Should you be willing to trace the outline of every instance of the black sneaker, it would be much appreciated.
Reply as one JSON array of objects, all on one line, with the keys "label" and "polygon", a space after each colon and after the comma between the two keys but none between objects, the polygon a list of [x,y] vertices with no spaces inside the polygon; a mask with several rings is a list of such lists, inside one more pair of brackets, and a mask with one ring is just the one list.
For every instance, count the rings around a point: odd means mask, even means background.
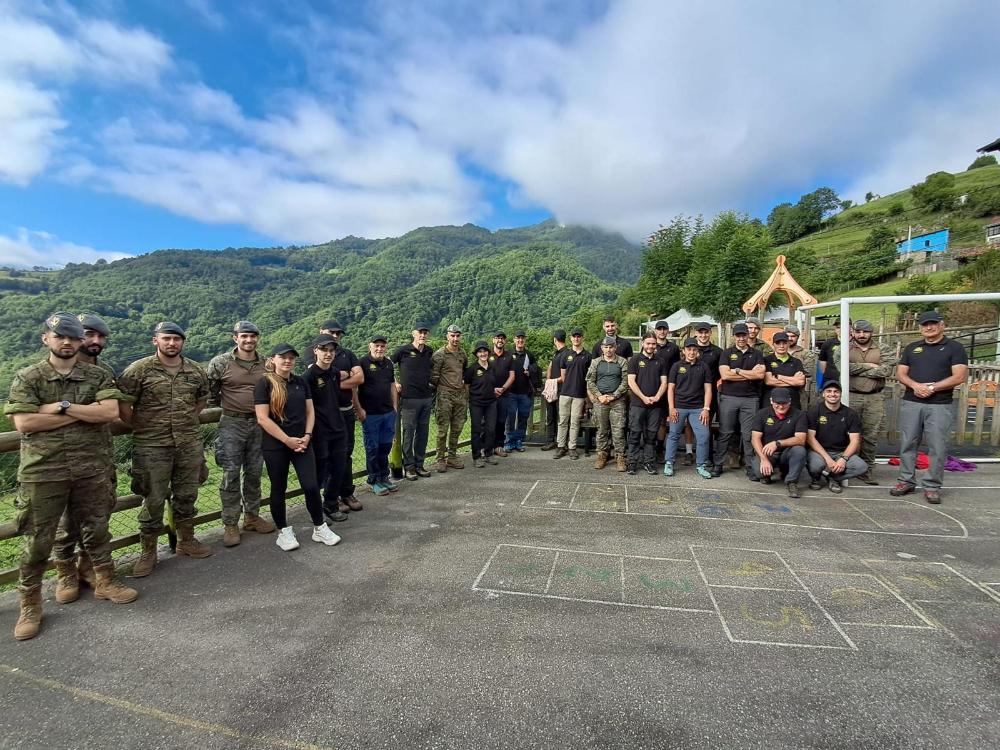
[{"label": "black sneaker", "polygon": [[634,475],[633,476],[637,474],[637,469],[636,465],[632,464],[629,464],[627,470],[627,474],[632,475]]},{"label": "black sneaker", "polygon": [[656,475],[659,473],[653,463],[647,463],[644,467],[648,475]]},{"label": "black sneaker", "polygon": [[561,459],[569,453],[568,449],[561,447],[557,448],[553,457],[555,459]]},{"label": "black sneaker", "polygon": [[714,465],[710,471],[712,478],[718,478],[722,476],[724,470],[721,465]]},{"label": "black sneaker", "polygon": [[843,489],[841,481],[836,479],[831,478],[829,481],[829,490],[835,494],[839,494],[843,492]]},{"label": "black sneaker", "polygon": [[324,517],[328,523],[334,523],[347,521],[350,516],[346,513],[338,511],[330,512],[324,510]]},{"label": "black sneaker", "polygon": [[556,449],[559,446],[554,442],[549,442],[542,446],[541,449],[543,451],[548,451]]},{"label": "black sneaker", "polygon": [[822,489],[822,483],[817,479],[813,478],[808,486],[810,490],[818,490]]}]

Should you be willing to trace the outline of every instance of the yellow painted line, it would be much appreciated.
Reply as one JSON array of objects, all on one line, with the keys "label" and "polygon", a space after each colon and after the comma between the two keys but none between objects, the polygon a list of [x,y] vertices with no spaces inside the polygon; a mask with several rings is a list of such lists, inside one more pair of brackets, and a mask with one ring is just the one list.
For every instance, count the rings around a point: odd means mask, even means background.
[{"label": "yellow painted line", "polygon": [[257,743],[265,743],[272,746],[297,750],[330,750],[314,744],[287,740],[272,736],[242,732],[223,725],[205,722],[117,698],[93,691],[74,687],[47,678],[34,675],[12,666],[0,663],[0,672],[11,675],[45,688],[65,693],[74,697],[85,699],[189,729],[202,732],[216,734],[239,740],[251,740]]}]

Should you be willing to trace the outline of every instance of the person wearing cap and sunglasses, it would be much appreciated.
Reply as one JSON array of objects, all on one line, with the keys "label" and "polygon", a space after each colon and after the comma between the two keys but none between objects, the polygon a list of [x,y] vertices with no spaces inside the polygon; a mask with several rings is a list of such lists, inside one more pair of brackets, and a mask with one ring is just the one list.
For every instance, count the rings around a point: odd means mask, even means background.
[{"label": "person wearing cap and sunglasses", "polygon": [[734,345],[724,350],[720,362],[719,411],[718,409],[719,433],[715,443],[713,454],[714,467],[712,473],[714,477],[722,476],[723,463],[729,450],[730,442],[737,437],[742,448],[746,466],[747,475],[751,476],[751,463],[754,453],[751,441],[751,434],[755,416],[758,410],[761,384],[765,375],[764,356],[756,349],[748,345],[749,329],[745,323],[737,322],[732,327]]},{"label": "person wearing cap and sunglasses", "polygon": [[[850,393],[851,408],[859,415],[861,429],[861,441],[860,456],[869,469],[858,477],[867,485],[879,484],[873,475],[875,464],[877,442],[885,412],[885,398],[883,394],[887,379],[893,375],[898,359],[894,351],[888,344],[877,342],[873,339],[873,326],[868,320],[860,319],[852,323],[852,334],[849,346],[849,372],[848,385]],[[837,345],[833,351],[833,361],[839,361],[841,348]]]},{"label": "person wearing cap and sunglasses", "polygon": [[250,321],[241,320],[234,325],[232,333],[234,348],[213,358],[206,369],[210,393],[208,405],[222,408],[215,448],[215,461],[223,472],[219,490],[224,528],[223,545],[229,547],[238,545],[241,539],[239,525],[241,510],[244,517],[243,531],[269,534],[275,530],[274,524],[260,517],[263,458],[261,451],[261,429],[257,422],[254,409],[254,387],[264,375],[264,361],[257,351],[260,329]]},{"label": "person wearing cap and sunglasses", "polygon": [[571,346],[566,349],[560,361],[560,380],[562,389],[559,399],[559,424],[557,436],[557,448],[553,458],[558,459],[568,455],[573,461],[579,458],[577,446],[587,399],[586,375],[592,360],[591,354],[583,347],[584,333],[581,328],[575,328],[570,332]]},{"label": "person wearing cap and sunglasses", "polygon": [[468,400],[464,378],[468,362],[467,354],[461,347],[462,329],[456,324],[450,324],[446,330],[447,344],[432,354],[431,386],[436,390],[435,410],[438,429],[436,471],[444,474],[449,468],[464,469],[464,463],[457,455],[460,436],[467,418],[467,404]]},{"label": "person wearing cap and sunglasses", "polygon": [[476,360],[465,370],[464,379],[468,393],[471,424],[471,437],[474,466],[482,469],[488,464],[498,464],[494,456],[495,444],[493,431],[497,428],[496,412],[498,399],[497,390],[497,375],[490,362],[490,349],[485,341],[477,341],[473,349]]},{"label": "person wearing cap and sunglasses", "polygon": [[210,393],[207,374],[198,363],[181,355],[187,339],[184,329],[174,322],[162,321],[155,327],[152,341],[157,353],[128,366],[117,381],[126,398],[120,406],[121,419],[133,428],[132,490],[143,498],[142,508],[138,516],[141,553],[132,570],[131,576],[143,577],[152,573],[157,562],[157,539],[163,528],[164,505],[169,501],[178,538],[176,554],[197,558],[209,557],[214,552],[195,538],[194,523],[199,486],[207,477],[200,419]]},{"label": "person wearing cap and sunglasses", "polygon": [[330,546],[336,545],[342,539],[329,528],[325,520],[312,443],[315,415],[311,391],[305,379],[292,372],[299,353],[289,343],[279,343],[273,348],[266,364],[264,377],[255,385],[254,396],[255,414],[263,432],[262,439],[263,454],[270,484],[270,509],[279,531],[275,544],[285,552],[299,548],[294,529],[287,521],[285,497],[290,467],[294,467],[313,526],[312,540]]},{"label": "person wearing cap and sunglasses", "polygon": [[[84,547],[93,562],[96,579],[95,598],[121,603],[133,601],[139,594],[116,580],[108,529],[108,466],[112,460],[104,427],[117,417],[119,401],[124,397],[107,371],[76,360],[85,332],[78,318],[62,311],[48,316],[41,339],[49,352],[45,360],[16,372],[4,410],[22,436],[18,472],[18,527],[24,531],[19,576],[20,612],[13,634],[18,641],[37,636],[42,622],[41,585],[60,518],[68,510],[79,528]],[[64,559],[57,558],[57,601],[70,602],[78,596],[77,561],[73,545],[67,545]]]},{"label": "person wearing cap and sunglasses", "polygon": [[808,448],[807,467],[812,480],[809,486],[811,490],[821,489],[824,478],[831,492],[841,494],[844,480],[862,475],[867,469],[867,464],[858,456],[862,442],[862,427],[857,411],[841,404],[841,387],[839,381],[824,381],[822,392],[822,401],[814,406],[807,415],[808,425],[807,444]]},{"label": "person wearing cap and sunglasses", "polygon": [[404,476],[407,480],[414,481],[421,477],[427,478],[431,476],[424,466],[429,430],[429,425],[434,399],[434,390],[431,382],[433,350],[426,343],[430,327],[425,323],[415,323],[411,333],[411,343],[400,347],[393,354],[391,359],[399,368],[399,380],[397,387],[400,396],[401,448]]},{"label": "person wearing cap and sunglasses", "polygon": [[779,387],[770,392],[769,406],[759,410],[754,417],[751,433],[751,443],[754,454],[749,465],[748,477],[753,481],[759,481],[765,484],[771,483],[776,473],[782,473],[789,497],[798,498],[802,495],[797,484],[806,463],[806,445],[808,430],[808,421],[805,414],[792,406],[792,396],[787,388]]},{"label": "person wearing cap and sunglasses", "polygon": [[968,374],[968,356],[963,346],[945,335],[944,319],[937,310],[921,313],[918,319],[922,340],[907,345],[902,352],[897,369],[897,380],[907,388],[899,409],[900,439],[900,471],[896,484],[890,491],[891,496],[899,497],[914,491],[916,487],[916,454],[922,439],[926,443],[930,464],[922,483],[926,502],[940,504],[949,435],[954,418],[953,392],[955,388],[965,382]]},{"label": "person wearing cap and sunglasses", "polygon": [[378,334],[371,337],[369,343],[369,353],[360,359],[364,380],[358,389],[358,398],[360,405],[359,417],[362,423],[362,428],[369,487],[374,494],[383,496],[400,489],[390,478],[389,456],[395,435],[395,421],[398,410],[399,398],[392,361],[386,356],[387,340],[385,336]]}]

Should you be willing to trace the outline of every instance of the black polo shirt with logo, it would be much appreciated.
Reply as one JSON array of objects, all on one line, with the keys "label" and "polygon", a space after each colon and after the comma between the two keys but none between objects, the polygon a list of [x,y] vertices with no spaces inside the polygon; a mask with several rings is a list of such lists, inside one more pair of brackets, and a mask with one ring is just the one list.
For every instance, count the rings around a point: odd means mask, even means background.
[{"label": "black polo shirt with logo", "polygon": [[578,352],[568,347],[564,352],[560,367],[566,370],[566,375],[562,387],[561,395],[577,398],[583,398],[587,397],[586,380],[586,375],[592,360],[591,354],[585,350]]},{"label": "black polo shirt with logo", "polygon": [[711,373],[704,363],[697,361],[692,364],[682,360],[673,364],[669,373],[668,382],[674,385],[674,406],[678,409],[702,409],[705,404],[704,385],[711,382]]},{"label": "black polo shirt with logo", "polygon": [[358,386],[358,396],[361,407],[368,413],[375,415],[388,413],[393,411],[393,405],[391,391],[395,386],[395,375],[392,361],[387,357],[376,360],[370,354],[362,357],[359,361],[365,380]]},{"label": "black polo shirt with logo", "polygon": [[664,373],[669,373],[673,365],[682,359],[681,353],[677,345],[673,342],[668,340],[664,345],[657,344],[657,349],[655,356],[661,360],[663,364],[663,369]]},{"label": "black polo shirt with logo", "polygon": [[835,411],[828,408],[825,403],[821,402],[815,405],[808,413],[808,429],[814,430],[817,441],[825,450],[830,451],[842,452],[849,446],[850,434],[861,434],[861,423],[860,418],[856,411],[846,406],[842,405]]},{"label": "black polo shirt with logo", "polygon": [[400,347],[393,353],[391,360],[399,366],[400,374],[399,380],[402,387],[401,398],[407,398],[420,399],[431,398],[433,394],[433,389],[430,383],[433,350],[428,346],[419,349],[411,343]]},{"label": "black polo shirt with logo", "polygon": [[[309,386],[302,377],[293,374],[286,383],[286,401],[282,419],[272,411],[268,413],[288,437],[303,437],[306,430],[306,401],[312,398]],[[270,380],[265,377],[259,380],[254,388],[254,405],[270,405],[270,399],[273,387]],[[261,447],[265,450],[276,450],[287,448],[282,442],[262,430]]]},{"label": "black polo shirt with logo", "polygon": [[343,418],[339,408],[338,396],[340,377],[339,371],[333,365],[325,371],[314,363],[307,368],[303,376],[311,391],[315,415],[314,431],[316,439],[337,440],[343,438],[346,434]]},{"label": "black polo shirt with logo", "polygon": [[[793,376],[800,372],[805,372],[803,363],[796,357],[789,355],[783,361],[774,353],[764,356],[764,363],[768,372],[775,376]],[[765,386],[763,388],[763,402],[767,402],[772,391],[777,387],[785,387],[790,391],[792,408],[801,409],[801,393],[802,387],[794,386]]]},{"label": "black polo shirt with logo", "polygon": [[[649,397],[655,396],[661,386],[661,377],[666,377],[668,373],[663,368],[663,361],[654,355],[648,358],[644,353],[639,353],[630,358],[628,364],[628,375],[634,375],[636,384],[641,393]],[[630,403],[639,406],[647,406],[635,394],[630,387]]]},{"label": "black polo shirt with logo", "polygon": [[513,368],[513,358],[511,353],[507,351],[498,356],[494,350],[491,350],[488,361],[493,372],[497,383],[497,387],[503,387],[509,375]]},{"label": "black polo shirt with logo", "polygon": [[824,381],[831,381],[835,380],[839,381],[839,362],[834,359],[834,348],[840,345],[840,341],[838,337],[832,337],[825,340],[821,346],[818,356],[818,360],[827,364],[824,374]]},{"label": "black polo shirt with logo", "polygon": [[528,363],[537,363],[535,357],[526,350],[518,351],[516,349],[510,353],[511,359],[511,366],[515,373],[515,377],[509,390],[511,393],[525,395],[531,394],[532,390],[531,383],[526,368]]},{"label": "black polo shirt with logo", "polygon": [[465,369],[464,380],[469,386],[469,397],[472,404],[484,406],[496,401],[495,389],[503,383],[498,383],[493,368],[488,364],[485,368],[477,361]]},{"label": "black polo shirt with logo", "polygon": [[808,433],[808,420],[806,414],[791,407],[783,419],[776,414],[771,406],[758,410],[755,416],[751,431],[762,432],[762,443],[766,444],[775,440],[785,440],[794,438],[796,433]]},{"label": "black polo shirt with logo", "polygon": [[[633,356],[633,348],[630,341],[619,336],[616,336],[616,351],[617,355],[627,359]],[[593,359],[603,356],[602,344],[605,336],[601,335],[592,349],[591,354]]]},{"label": "black polo shirt with logo", "polygon": [[720,347],[711,343],[703,347],[699,345],[699,359],[709,370],[711,377],[711,381],[714,387],[719,378],[719,366],[723,351]]},{"label": "black polo shirt with logo", "polygon": [[[955,340],[945,336],[935,344],[928,344],[923,341],[914,342],[905,347],[899,360],[899,364],[908,366],[908,376],[918,383],[933,383],[952,376],[951,366],[956,365],[968,364],[968,358],[965,348]],[[908,386],[902,400],[933,404],[950,404],[953,399],[953,388],[937,391],[927,398],[923,399],[917,397]]]},{"label": "black polo shirt with logo", "polygon": [[[353,367],[359,366],[359,360],[355,354],[350,350],[338,345],[336,348],[334,357],[331,366],[339,371],[350,373]],[[353,407],[352,389],[338,388],[337,397],[339,408]]]},{"label": "black polo shirt with logo", "polygon": [[[745,352],[741,352],[737,347],[733,346],[723,350],[719,366],[727,366],[731,369],[750,370],[760,364],[764,364],[764,356],[755,348],[749,346]],[[720,392],[724,395],[730,396],[759,398],[762,380],[744,381],[731,381],[723,380],[720,386]]]}]

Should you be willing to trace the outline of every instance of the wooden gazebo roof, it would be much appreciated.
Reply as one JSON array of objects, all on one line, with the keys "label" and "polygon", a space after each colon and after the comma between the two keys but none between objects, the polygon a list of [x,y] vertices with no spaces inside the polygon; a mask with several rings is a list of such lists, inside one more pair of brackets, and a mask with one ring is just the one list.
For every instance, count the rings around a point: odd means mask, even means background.
[{"label": "wooden gazebo roof", "polygon": [[761,288],[742,305],[743,311],[748,315],[754,312],[763,312],[766,308],[769,299],[775,292],[783,292],[788,300],[789,312],[804,304],[814,304],[819,301],[803,289],[795,280],[785,265],[785,255],[778,255],[775,261],[776,268]]}]

